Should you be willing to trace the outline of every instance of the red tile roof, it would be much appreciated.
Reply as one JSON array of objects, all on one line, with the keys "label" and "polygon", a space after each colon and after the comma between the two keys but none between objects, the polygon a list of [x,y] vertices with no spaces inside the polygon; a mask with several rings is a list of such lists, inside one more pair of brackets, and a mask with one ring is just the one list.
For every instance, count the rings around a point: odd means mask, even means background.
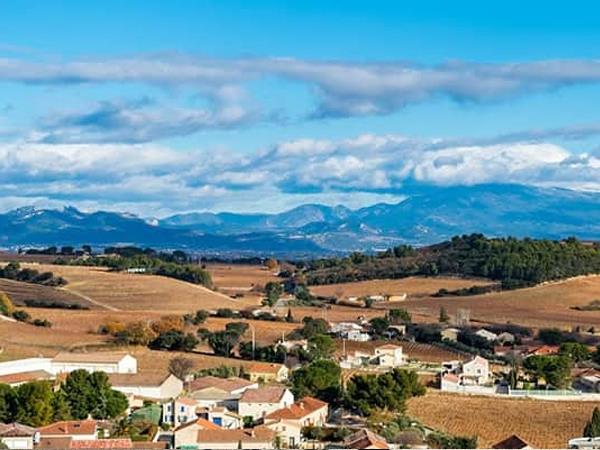
[{"label": "red tile roof", "polygon": [[271,445],[275,437],[275,433],[269,429],[264,427],[257,427],[250,429],[231,429],[209,430],[199,430],[197,436],[197,442],[208,443],[232,443],[236,446],[231,448],[238,448],[237,445],[239,442],[246,443],[267,443]]},{"label": "red tile roof", "polygon": [[61,421],[39,428],[41,436],[54,435],[70,436],[71,435],[90,435],[96,433],[97,423],[95,420],[83,420],[81,421]]},{"label": "red tile roof", "polygon": [[256,383],[254,383],[244,379],[236,377],[226,378],[222,378],[211,376],[206,376],[195,379],[188,384],[188,390],[193,392],[194,391],[202,390],[208,388],[217,388],[229,392],[245,388]]},{"label": "red tile roof", "polygon": [[36,429],[19,423],[14,422],[9,424],[0,423],[0,437],[26,437],[32,436],[36,433]]},{"label": "red tile roof", "polygon": [[91,449],[126,449],[133,448],[133,445],[131,439],[126,439],[123,438],[119,439],[108,439],[86,440],[72,440],[69,444],[69,449],[80,449],[84,450]]},{"label": "red tile roof", "polygon": [[384,438],[366,429],[361,429],[347,438],[344,443],[345,443],[346,448],[359,450],[368,448],[373,449],[378,449],[385,450],[389,449],[389,445]]},{"label": "red tile roof", "polygon": [[264,419],[279,420],[299,420],[329,405],[327,403],[312,397],[306,397],[287,407],[275,411],[267,415]]},{"label": "red tile roof", "polygon": [[198,418],[198,419],[188,422],[179,426],[179,427],[174,430],[177,431],[193,426],[197,426],[201,429],[210,430],[221,430],[221,427],[208,420],[202,418]]},{"label": "red tile roof", "polygon": [[53,375],[43,370],[35,370],[37,371],[20,372],[20,373],[4,375],[0,376],[0,384],[10,384],[8,385],[23,383],[32,381],[43,380],[49,380],[53,378]]},{"label": "red tile roof", "polygon": [[257,389],[249,389],[244,392],[240,398],[240,402],[251,403],[276,403],[280,401],[288,389],[282,386],[265,386]]}]

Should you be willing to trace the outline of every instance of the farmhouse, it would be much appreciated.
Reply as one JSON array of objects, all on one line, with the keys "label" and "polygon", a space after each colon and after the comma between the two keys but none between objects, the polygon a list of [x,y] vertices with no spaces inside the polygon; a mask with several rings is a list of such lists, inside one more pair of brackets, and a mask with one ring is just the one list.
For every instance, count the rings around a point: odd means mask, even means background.
[{"label": "farmhouse", "polygon": [[66,373],[81,369],[86,370],[90,372],[101,371],[111,374],[133,374],[137,373],[137,361],[134,357],[127,353],[117,352],[78,353],[77,353],[61,352],[52,359],[51,366],[53,373]]},{"label": "farmhouse", "polygon": [[209,408],[196,408],[196,414],[199,418],[203,418],[225,429],[235,429],[243,427],[243,417],[236,413],[227,409],[226,407],[220,406],[216,406]]},{"label": "farmhouse", "polygon": [[440,389],[444,391],[454,391],[461,387],[474,387],[487,385],[491,380],[491,374],[488,361],[479,355],[469,361],[464,363],[457,361],[444,362],[442,365],[442,371],[440,375]]},{"label": "farmhouse", "polygon": [[374,354],[375,356],[375,364],[381,367],[393,368],[401,366],[406,364],[406,358],[403,354],[403,347],[393,344],[386,344],[375,348]]},{"label": "farmhouse", "polygon": [[174,398],[181,394],[183,390],[183,383],[180,379],[169,373],[157,372],[159,373],[129,374],[109,374],[109,381],[114,389],[130,397],[140,397],[145,399],[162,401]]},{"label": "farmhouse", "polygon": [[302,428],[308,426],[324,426],[327,420],[328,412],[328,404],[320,400],[310,397],[306,397],[291,405],[268,414],[264,419],[265,426],[277,433],[281,440],[291,448],[295,448],[300,441]]},{"label": "farmhouse", "polygon": [[193,421],[196,417],[196,409],[198,406],[197,400],[186,397],[180,397],[176,399],[162,404],[162,422],[171,424],[176,427],[183,424]]},{"label": "farmhouse", "polygon": [[329,332],[342,339],[346,339],[352,341],[365,342],[371,339],[370,335],[365,331],[364,327],[360,325],[353,322],[340,322],[336,323],[331,323],[330,325]]},{"label": "farmhouse", "polygon": [[260,419],[277,410],[291,405],[294,401],[294,397],[290,390],[282,386],[267,386],[256,389],[247,390],[243,393],[239,401],[239,408],[238,413],[243,417],[250,417],[254,420]]},{"label": "farmhouse", "polygon": [[39,442],[39,434],[36,429],[28,426],[17,423],[4,424],[0,422],[0,443],[2,443],[9,449],[33,449],[34,443]]},{"label": "farmhouse", "polygon": [[281,364],[271,363],[254,362],[244,367],[251,381],[256,382],[270,383],[273,382],[283,382],[288,379],[289,371],[286,366]]}]

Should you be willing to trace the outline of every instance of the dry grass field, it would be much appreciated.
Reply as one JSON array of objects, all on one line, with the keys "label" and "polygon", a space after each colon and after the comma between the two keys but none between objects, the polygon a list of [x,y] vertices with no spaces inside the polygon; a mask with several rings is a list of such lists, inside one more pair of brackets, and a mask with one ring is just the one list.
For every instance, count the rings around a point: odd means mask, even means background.
[{"label": "dry grass field", "polygon": [[586,276],[525,289],[465,297],[429,298],[415,299],[386,306],[407,308],[414,315],[420,317],[428,317],[430,321],[435,321],[439,314],[439,308],[443,305],[452,316],[460,308],[470,310],[471,319],[485,322],[504,323],[508,322],[535,327],[558,327],[568,329],[576,325],[600,327],[600,311],[575,311],[571,307],[585,305],[595,299],[600,299],[600,276]]},{"label": "dry grass field", "polygon": [[546,401],[523,399],[506,399],[433,393],[429,393],[425,396],[411,399],[408,403],[408,414],[428,426],[454,434],[471,436],[478,435],[480,448],[486,448],[513,434],[517,434],[535,448],[565,448],[569,439],[581,436],[584,425],[591,416],[592,410],[600,404],[592,402]]},{"label": "dry grass field", "polygon": [[490,284],[489,280],[466,279],[446,277],[407,277],[409,278],[397,279],[373,280],[311,287],[311,292],[316,295],[341,297],[346,296],[389,295],[399,295],[406,293],[408,298],[414,298],[430,296],[442,288],[452,290],[469,287],[476,285],[485,285]]},{"label": "dry grass field", "polygon": [[116,272],[111,272],[104,268],[94,267],[69,266],[38,264],[26,264],[24,265],[42,271],[51,271],[56,275],[64,277],[69,283],[63,289],[101,308],[116,311],[153,311],[174,312],[189,312],[201,309],[227,308],[240,309],[255,303],[250,299],[233,299],[224,294],[212,291],[201,286],[184,282],[170,278],[151,275],[131,274]]},{"label": "dry grass field", "polygon": [[214,284],[220,289],[235,290],[243,292],[247,292],[256,286],[263,286],[270,281],[277,281],[278,279],[273,273],[264,266],[252,265],[244,265],[208,264],[206,267],[210,273]]},{"label": "dry grass field", "polygon": [[84,299],[73,294],[63,289],[57,289],[50,287],[29,283],[19,282],[6,279],[0,279],[0,292],[4,292],[8,294],[16,305],[24,305],[25,300],[35,300],[47,303],[51,303],[55,302],[65,304],[78,304],[87,308],[97,308],[97,306]]}]

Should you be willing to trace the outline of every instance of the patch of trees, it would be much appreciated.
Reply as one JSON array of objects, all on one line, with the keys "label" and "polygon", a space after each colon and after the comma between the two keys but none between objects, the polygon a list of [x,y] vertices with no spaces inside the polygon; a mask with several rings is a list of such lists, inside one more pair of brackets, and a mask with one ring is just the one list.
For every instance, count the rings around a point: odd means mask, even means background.
[{"label": "patch of trees", "polygon": [[588,245],[584,244],[573,238],[562,241],[504,238],[489,239],[480,234],[474,234],[453,237],[450,241],[418,249],[392,249],[377,255],[354,253],[344,258],[330,258],[296,263],[308,285],[327,284],[385,278],[400,278],[416,275],[428,276],[439,275],[456,275],[464,277],[481,277],[499,281],[503,289],[513,289],[533,285],[547,281],[600,272],[600,244]]},{"label": "patch of trees", "polygon": [[249,377],[243,366],[236,367],[232,366],[222,365],[216,367],[204,369],[195,372],[195,377],[212,376],[223,378],[239,377],[240,378],[248,379]]},{"label": "patch of trees", "polygon": [[64,309],[73,310],[89,310],[90,308],[81,304],[77,303],[69,303],[56,301],[54,300],[48,301],[41,299],[27,299],[23,301],[27,307],[36,308]]},{"label": "patch of trees", "polygon": [[597,336],[581,334],[575,331],[571,332],[560,330],[556,328],[548,328],[546,329],[541,329],[538,333],[538,339],[548,345],[559,345],[566,342],[576,342],[588,345],[596,345],[599,341]]},{"label": "patch of trees", "polygon": [[96,419],[110,419],[118,417],[126,411],[128,404],[127,398],[121,393],[112,389],[107,376],[104,372],[98,372],[90,373],[84,370],[77,370],[70,373],[58,390],[54,390],[52,384],[46,381],[36,381],[23,384],[13,388],[7,385],[0,384],[0,422],[9,423],[14,421],[35,427],[43,426],[56,421],[73,419],[82,420],[90,416]]},{"label": "patch of trees", "polygon": [[600,311],[600,299],[592,300],[589,304],[581,306],[577,306],[573,307],[573,309],[581,311]]},{"label": "patch of trees", "polygon": [[339,403],[341,395],[341,370],[338,364],[332,360],[324,359],[320,359],[302,367],[292,372],[291,380],[292,390],[296,398],[301,398],[307,396],[311,396],[335,404]]},{"label": "patch of trees", "polygon": [[0,314],[10,317],[20,322],[29,323],[35,326],[44,327],[48,327],[48,328],[52,326],[51,322],[45,319],[37,319],[32,320],[31,315],[25,311],[16,309],[11,299],[6,293],[0,292]]},{"label": "patch of trees", "polygon": [[432,296],[437,298],[444,297],[469,296],[479,295],[494,292],[500,291],[503,287],[501,285],[491,284],[489,285],[475,285],[467,288],[463,288],[454,290],[449,290],[445,288],[440,289]]},{"label": "patch of trees", "polygon": [[570,373],[573,362],[568,356],[562,355],[543,356],[539,355],[535,355],[527,358],[523,361],[523,365],[524,369],[538,380],[543,379],[547,384],[559,389],[564,389],[568,387],[570,382]]},{"label": "patch of trees", "polygon": [[354,375],[347,383],[345,398],[346,407],[368,417],[375,410],[386,409],[393,412],[401,413],[405,411],[406,402],[410,397],[425,395],[425,387],[419,382],[417,372],[400,369],[393,369],[393,371],[378,375]]},{"label": "patch of trees", "polygon": [[23,253],[29,255],[48,255],[55,256],[53,255],[64,256],[82,256],[86,254],[91,254],[92,250],[91,246],[87,245],[83,245],[80,249],[76,249],[72,246],[62,246],[59,250],[59,248],[55,246],[51,246],[46,248],[40,249],[30,249],[20,250],[19,253]]},{"label": "patch of trees", "polygon": [[56,276],[51,272],[48,271],[44,272],[40,272],[34,269],[26,268],[21,268],[20,264],[16,262],[9,262],[7,265],[0,269],[0,278],[10,279],[16,281],[42,285],[46,286],[57,287],[63,286],[67,284],[67,282],[63,277]]}]

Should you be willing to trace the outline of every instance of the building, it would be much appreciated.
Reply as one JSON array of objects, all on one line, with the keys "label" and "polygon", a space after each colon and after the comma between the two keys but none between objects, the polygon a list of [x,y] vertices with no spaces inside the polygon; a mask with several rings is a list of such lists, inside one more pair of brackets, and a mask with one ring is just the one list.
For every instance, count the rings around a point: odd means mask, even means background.
[{"label": "building", "polygon": [[529,347],[526,353],[525,352],[525,357],[534,356],[542,356],[555,355],[559,353],[560,347],[556,345],[543,345],[537,346]]},{"label": "building", "polygon": [[256,421],[265,417],[270,413],[294,404],[294,397],[290,390],[282,386],[265,386],[257,389],[251,389],[244,392],[239,400],[238,409],[238,414],[243,417],[249,417]]},{"label": "building", "polygon": [[114,352],[76,353],[62,352],[52,358],[51,365],[51,372],[55,374],[60,373],[68,373],[80,369],[86,370],[90,372],[101,371],[111,374],[133,374],[137,373],[137,360],[128,353]]},{"label": "building", "polygon": [[255,382],[269,383],[276,382],[283,382],[288,379],[289,371],[287,367],[281,364],[257,362],[246,365],[244,368],[250,379],[250,381]]},{"label": "building", "polygon": [[196,419],[196,409],[198,408],[198,404],[197,400],[187,397],[180,397],[176,399],[162,404],[162,422],[171,424],[175,427],[192,421]]},{"label": "building", "polygon": [[490,380],[490,375],[489,362],[484,358],[480,356],[477,356],[462,365],[462,372],[460,375],[461,381],[463,385],[473,384],[478,385],[482,385],[487,384]]},{"label": "building", "polygon": [[495,444],[490,448],[494,449],[532,449],[532,447],[525,441],[517,435],[512,435],[507,438]]},{"label": "building", "polygon": [[179,448],[183,446],[194,445],[197,441],[197,435],[200,430],[220,430],[221,428],[217,425],[205,419],[200,418],[188,422],[174,429],[174,440],[175,448]]},{"label": "building", "polygon": [[40,439],[65,438],[69,438],[72,440],[96,440],[98,437],[98,425],[96,420],[74,420],[72,421],[61,421],[39,428]]},{"label": "building", "polygon": [[49,380],[54,379],[54,375],[44,370],[36,370],[34,371],[24,372],[4,375],[0,375],[0,384],[6,384],[15,387],[25,383],[36,381]]},{"label": "building", "polygon": [[387,450],[390,448],[386,440],[382,436],[378,435],[367,429],[361,429],[348,437],[344,442],[345,449],[354,449],[358,450],[375,449]]},{"label": "building", "polygon": [[223,406],[215,406],[211,408],[196,408],[196,416],[208,420],[224,429],[234,429],[243,428],[243,417]]},{"label": "building", "polygon": [[375,348],[374,353],[375,359],[375,364],[381,366],[381,367],[392,368],[398,367],[406,364],[406,358],[403,353],[403,347],[393,344],[386,344]]},{"label": "building", "polygon": [[328,415],[328,403],[312,397],[306,397],[291,405],[273,412],[265,416],[264,421],[265,426],[275,432],[280,439],[281,445],[291,448],[295,448],[300,443],[302,436],[302,428],[308,426],[323,426],[326,424]]},{"label": "building", "polygon": [[256,382],[252,382],[238,377],[222,378],[211,376],[206,376],[194,380],[187,384],[188,397],[190,397],[197,401],[198,406],[205,407],[223,406],[233,411],[237,411],[239,399],[244,392],[249,389],[257,389],[260,385]]},{"label": "building", "polygon": [[34,428],[17,423],[10,423],[8,424],[0,423],[0,443],[3,443],[7,448],[12,450],[33,449],[35,444],[39,443],[39,432]]},{"label": "building", "polygon": [[511,333],[507,332],[503,332],[498,335],[497,341],[504,345],[508,344],[512,344],[514,343],[516,338],[514,337],[516,336]]},{"label": "building", "polygon": [[114,389],[130,397],[140,397],[146,399],[158,401],[163,401],[175,398],[180,395],[183,390],[183,383],[180,379],[169,373],[157,372],[159,373],[150,373],[138,374],[134,373],[128,374],[121,374],[117,373],[109,374],[109,381]]},{"label": "building", "polygon": [[241,449],[248,450],[259,450],[274,449],[275,433],[271,430],[265,427],[257,427],[249,429],[243,429],[229,430],[225,429],[215,430],[200,430],[197,434],[197,440],[194,444],[194,448],[201,450]]},{"label": "building", "polygon": [[498,336],[497,334],[492,332],[485,329],[481,329],[477,331],[474,334],[484,339],[489,342],[493,342],[498,340]]},{"label": "building", "polygon": [[451,328],[445,328],[445,329],[441,331],[441,336],[442,340],[448,340],[454,342],[458,341],[458,336],[461,330],[457,328],[449,327]]}]

